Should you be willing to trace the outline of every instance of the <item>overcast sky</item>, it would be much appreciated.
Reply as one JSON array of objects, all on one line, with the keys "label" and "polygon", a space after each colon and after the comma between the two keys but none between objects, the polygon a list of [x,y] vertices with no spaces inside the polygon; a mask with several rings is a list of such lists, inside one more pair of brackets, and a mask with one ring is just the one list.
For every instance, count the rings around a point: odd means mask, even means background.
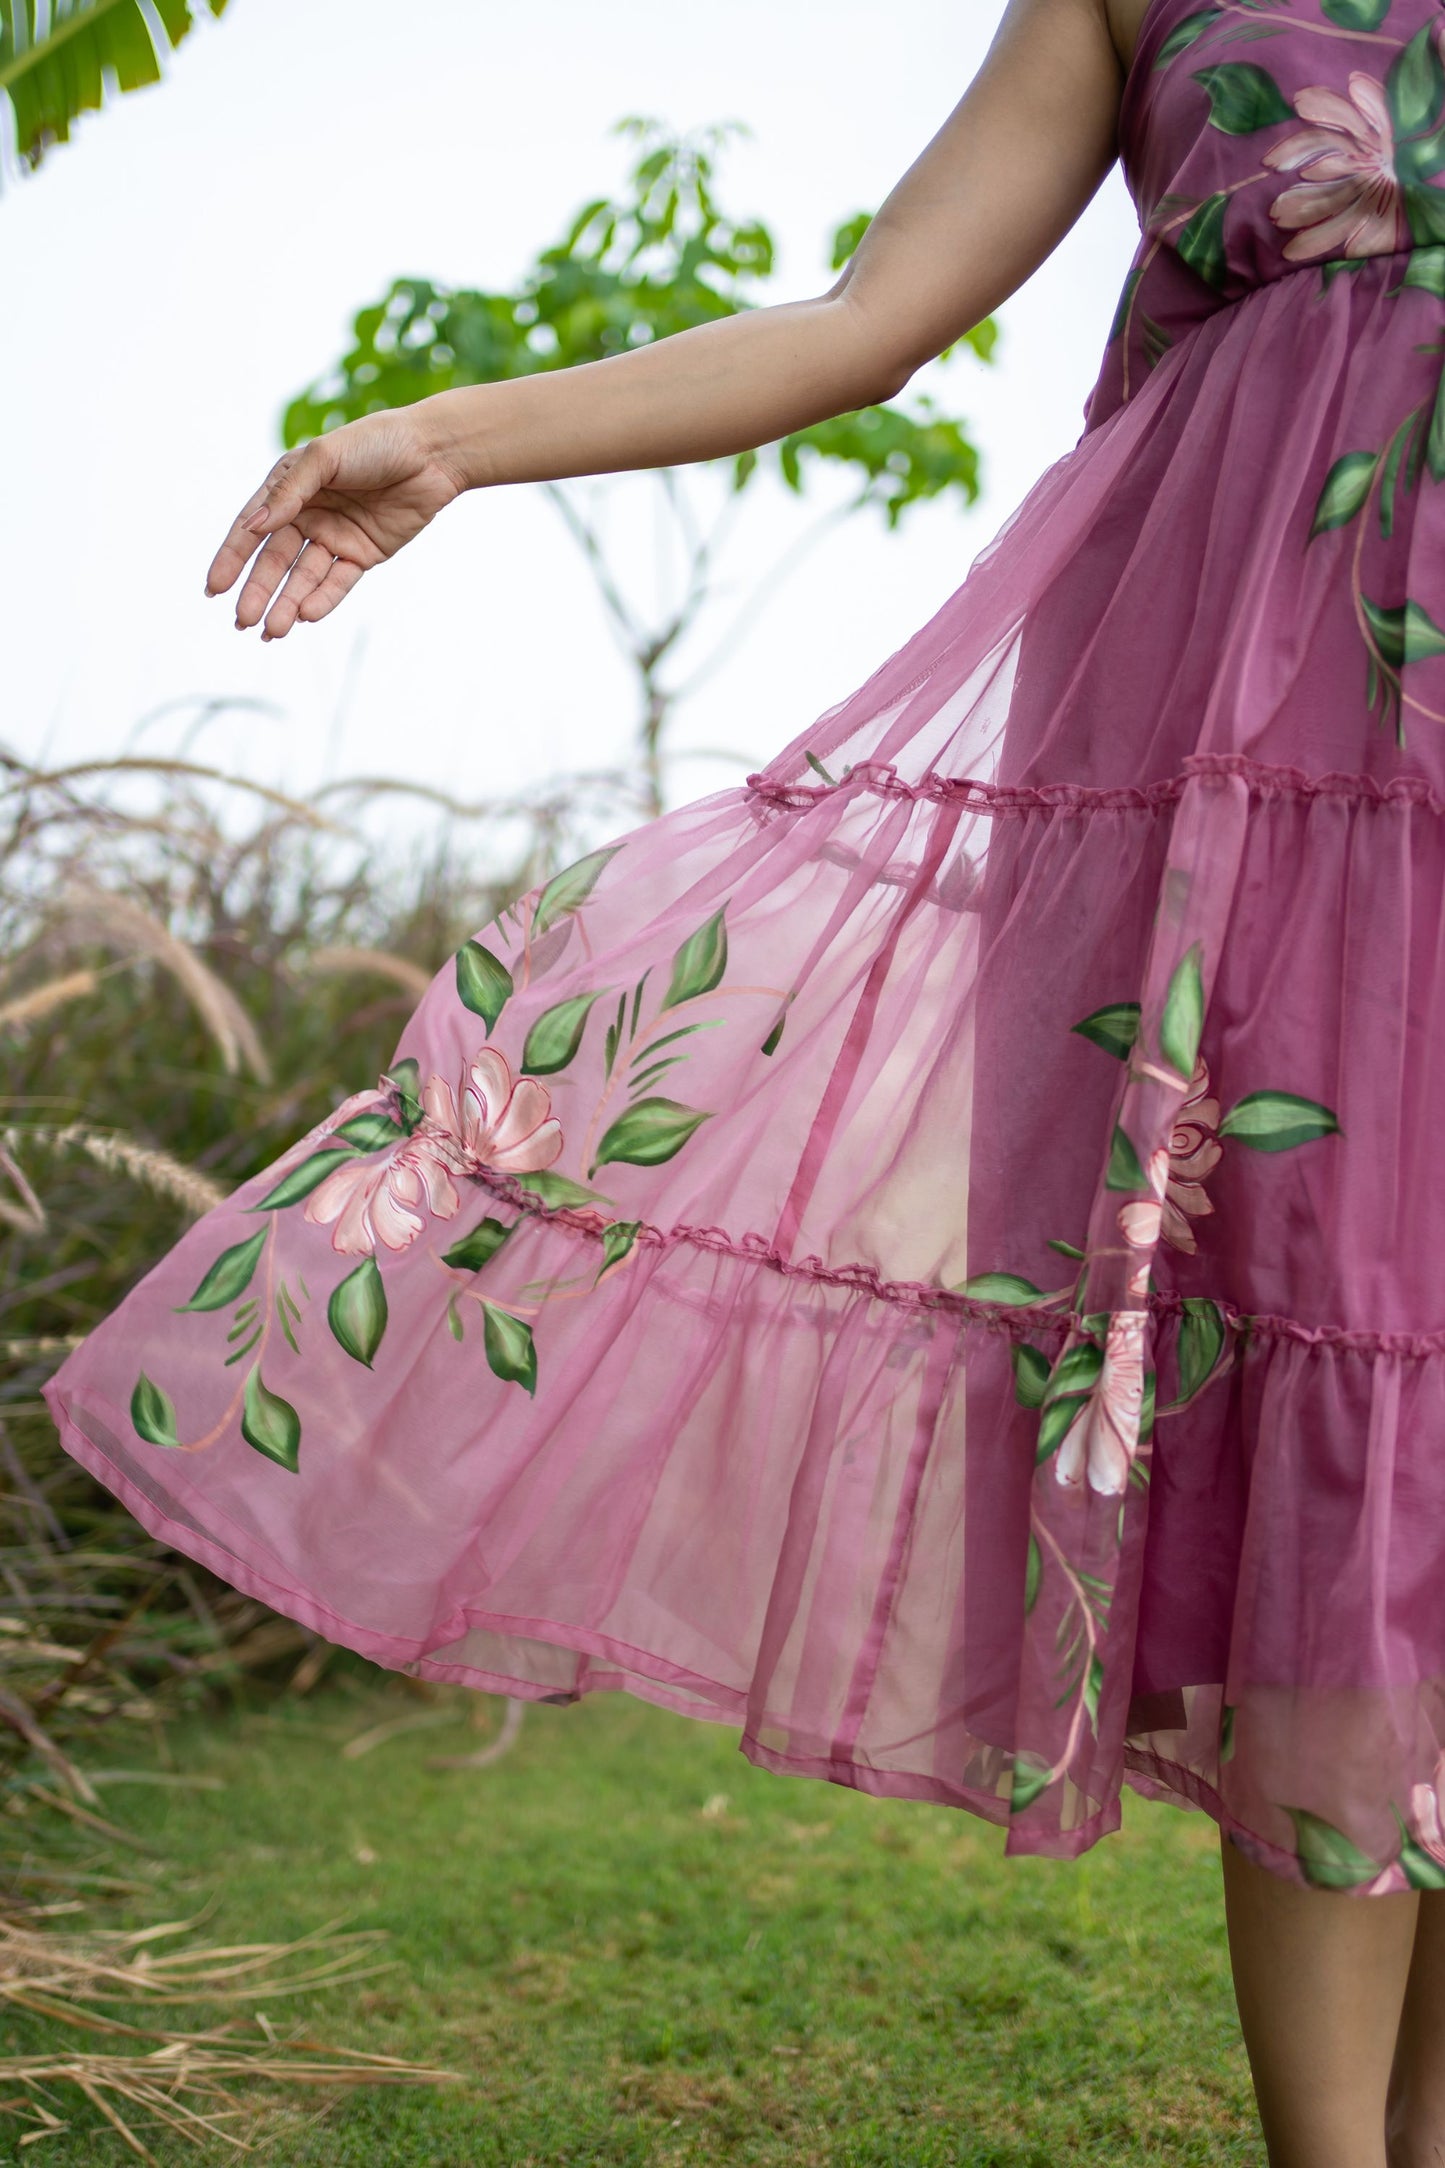
[{"label": "overcast sky", "polygon": [[[725,156],[717,188],[729,210],[765,217],[781,244],[774,299],[804,297],[827,285],[825,239],[839,219],[877,203],[944,118],[981,60],[1003,1],[719,0],[704,10],[669,0],[511,0],[232,0],[225,20],[196,31],[160,87],[118,102],[0,199],[6,449],[0,565],[6,628],[4,740],[77,758],[120,750],[146,711],[191,694],[256,696],[276,706],[196,745],[257,777],[301,790],[330,775],[387,770],[479,795],[618,757],[632,730],[631,690],[572,545],[541,494],[521,487],[468,497],[325,622],[265,649],[202,593],[205,567],[233,511],[276,455],[279,409],[343,350],[351,314],[404,272],[481,285],[510,283],[581,202],[621,182],[628,153],[608,124],[635,111],[681,126],[739,117],[753,132]],[[872,514],[831,533],[687,707],[677,742],[735,752],[676,770],[674,802],[734,780],[846,694],[935,610],[1040,471],[1074,442],[1137,229],[1117,172],[1062,248],[1004,311],[996,367],[966,359],[916,378],[968,418],[985,456],[985,495],[973,512],[923,507],[891,538]],[[770,564],[813,513],[767,483],[739,520],[730,577]],[[639,593],[649,588],[652,546],[644,478],[611,487]],[[175,743],[175,723],[158,722],[138,742],[149,751]]]}]

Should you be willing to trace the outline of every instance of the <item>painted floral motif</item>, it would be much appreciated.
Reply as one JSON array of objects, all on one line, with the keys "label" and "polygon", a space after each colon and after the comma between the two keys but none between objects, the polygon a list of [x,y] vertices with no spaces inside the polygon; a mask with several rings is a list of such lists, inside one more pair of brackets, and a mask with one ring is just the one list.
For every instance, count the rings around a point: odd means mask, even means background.
[{"label": "painted floral motif", "polygon": [[[1020,1337],[1013,1350],[1017,1400],[1037,1413],[1036,1468],[1052,1463],[1055,1492],[1120,1502],[1112,1538],[1123,1544],[1128,1490],[1147,1486],[1155,1420],[1179,1413],[1228,1372],[1238,1343],[1224,1308],[1210,1297],[1185,1296],[1173,1313],[1175,1397],[1157,1410],[1149,1298],[1154,1260],[1161,1240],[1190,1257],[1201,1250],[1199,1227],[1216,1209],[1204,1186],[1223,1158],[1226,1138],[1251,1151],[1278,1154],[1339,1133],[1337,1116],[1318,1101],[1280,1090],[1249,1091],[1224,1111],[1201,1047],[1207,1003],[1204,946],[1196,940],[1174,964],[1157,1013],[1146,1016],[1139,1001],[1110,1002],[1070,1028],[1126,1066],[1128,1078],[1100,1189],[1120,1192],[1124,1201],[1095,1226],[1116,1229],[1123,1242],[1105,1241],[1093,1250],[1055,1239],[1049,1247],[1073,1260],[1078,1270],[1068,1285],[1049,1292],[1013,1271],[993,1270],[970,1277],[960,1292],[993,1305],[1055,1313],[1069,1320],[1057,1357]],[[1095,1723],[1108,1666],[1107,1620],[1111,1583],[1071,1563],[1036,1501],[1031,1519],[1024,1594],[1025,1613],[1032,1613],[1046,1585],[1057,1589],[1059,1706],[1071,1705],[1070,1745],[1053,1767],[1021,1761],[1012,1810],[1022,1813],[1067,1766],[1080,1725]],[[1134,1138],[1127,1125],[1137,1119],[1137,1089],[1165,1092],[1168,1141]],[[1120,1285],[1109,1264],[1124,1261],[1123,1301],[1099,1308],[1100,1290]]]},{"label": "painted floral motif", "polygon": [[1299,180],[1275,198],[1269,216],[1291,235],[1282,252],[1287,261],[1299,263],[1339,256],[1353,258],[1388,253],[1407,244],[1402,188],[1394,164],[1395,142],[1391,115],[1383,84],[1361,70],[1350,73],[1347,97],[1322,85],[1303,88],[1294,99],[1295,112],[1309,125],[1268,148],[1262,163],[1275,171],[1298,172]]},{"label": "painted floral motif", "polygon": [[310,1222],[333,1226],[332,1245],[339,1253],[354,1256],[373,1255],[379,1244],[392,1251],[405,1250],[424,1229],[427,1213],[449,1220],[459,1210],[460,1198],[445,1160],[440,1139],[421,1133],[409,1137],[402,1133],[395,1143],[374,1154],[348,1160],[333,1169],[305,1202],[304,1217]]},{"label": "painted floral motif", "polygon": [[[724,904],[677,946],[666,983],[649,994],[650,967],[633,987],[585,989],[532,1012],[518,1054],[479,1044],[455,1081],[433,1072],[423,1084],[417,1059],[400,1057],[376,1089],[353,1094],[276,1164],[272,1186],[250,1209],[265,1223],[212,1262],[184,1311],[232,1313],[222,1366],[251,1362],[219,1423],[201,1439],[183,1439],[176,1409],[162,1386],[142,1373],[132,1394],[131,1415],[138,1434],[152,1444],[195,1451],[214,1442],[238,1419],[242,1438],[264,1457],[293,1473],[298,1469],[302,1426],[296,1409],[260,1372],[273,1359],[273,1332],[299,1358],[311,1296],[300,1270],[279,1271],[278,1215],[300,1203],[304,1222],[330,1230],[331,1251],[356,1262],[326,1298],[326,1326],[345,1354],[370,1369],[381,1354],[390,1314],[382,1261],[413,1248],[437,1223],[456,1221],[479,1190],[509,1218],[488,1213],[441,1251],[440,1315],[455,1341],[466,1339],[468,1317],[480,1323],[483,1356],[494,1377],[535,1394],[540,1370],[532,1319],[554,1297],[590,1291],[625,1264],[646,1232],[641,1221],[621,1218],[592,1183],[603,1166],[657,1167],[680,1153],[712,1113],[657,1091],[696,1051],[696,1037],[724,1021],[694,1011],[724,991],[758,999],[759,1052],[770,1056],[785,1031],[789,994],[773,986],[724,988],[729,946]],[[453,959],[456,1000],[491,1040],[517,994],[556,967],[606,867],[622,845],[580,859],[503,913],[488,938],[465,941]],[[492,1285],[510,1237],[536,1207],[564,1213],[575,1234],[597,1247],[597,1266],[579,1282],[527,1283],[500,1300]],[[580,1180],[557,1168],[568,1142],[543,1078],[571,1071],[585,1053],[593,1009],[616,993],[617,1009],[601,1033],[592,1032],[590,1076],[568,1080],[596,1093],[590,1119],[578,1118],[575,1148]]]},{"label": "painted floral motif", "polygon": [[1068,1431],[1055,1461],[1055,1476],[1060,1485],[1078,1490],[1086,1480],[1094,1490],[1106,1496],[1123,1496],[1139,1443],[1145,1392],[1145,1313],[1125,1311],[1109,1317],[1100,1373],[1083,1418]]},{"label": "painted floral motif", "polygon": [[1419,1887],[1445,1887],[1445,1752],[1441,1752],[1431,1783],[1414,1786],[1410,1799],[1410,1819],[1415,1832],[1413,1842],[1406,1840],[1405,1863],[1413,1885]]},{"label": "painted floral motif", "polygon": [[1129,1245],[1151,1252],[1162,1238],[1183,1253],[1195,1255],[1199,1245],[1191,1221],[1213,1213],[1214,1207],[1203,1186],[1224,1153],[1218,1135],[1221,1105],[1211,1093],[1208,1069],[1201,1057],[1196,1063],[1189,1090],[1179,1110],[1168,1146],[1151,1154],[1146,1170],[1153,1196],[1120,1207],[1119,1227]]},{"label": "painted floral motif", "polygon": [[[1381,295],[1392,306],[1411,293],[1445,300],[1445,24],[1434,10],[1410,32],[1394,0],[1293,0],[1287,28],[1326,59],[1358,37],[1365,66],[1348,69],[1342,89],[1317,81],[1287,94],[1264,47],[1257,58],[1237,51],[1283,30],[1256,19],[1284,0],[1190,7],[1161,40],[1152,71],[1184,72],[1206,106],[1200,132],[1260,145],[1242,161],[1239,176],[1206,192],[1170,189],[1149,208],[1141,249],[1127,277],[1109,340],[1119,348],[1123,400],[1174,345],[1169,323],[1150,313],[1154,267],[1171,255],[1223,300],[1259,281],[1258,257],[1270,232],[1278,237],[1280,270],[1295,272],[1315,265],[1324,288],[1371,257],[1401,255],[1400,276]],[[1445,347],[1420,341],[1416,350],[1441,354],[1439,379],[1382,443],[1345,450],[1323,480],[1305,545],[1356,522],[1391,541],[1404,503],[1425,476],[1445,481]],[[1413,667],[1445,655],[1445,629],[1417,594],[1402,593],[1397,552],[1372,572],[1357,534],[1347,570],[1350,603],[1365,654],[1365,705],[1404,747],[1406,714],[1445,724],[1445,706],[1428,704],[1414,688]],[[1212,180],[1219,170],[1218,153],[1199,161]]]}]

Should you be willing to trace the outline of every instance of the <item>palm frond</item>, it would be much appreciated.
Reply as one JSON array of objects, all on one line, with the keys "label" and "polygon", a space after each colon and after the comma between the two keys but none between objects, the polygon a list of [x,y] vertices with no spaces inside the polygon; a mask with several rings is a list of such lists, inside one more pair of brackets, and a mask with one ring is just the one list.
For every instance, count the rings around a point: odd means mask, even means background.
[{"label": "palm frond", "polygon": [[13,114],[17,154],[33,169],[53,144],[67,141],[80,114],[101,109],[109,93],[129,91],[160,80],[164,61],[192,28],[200,8],[219,18],[227,0],[0,0],[0,92],[8,97]]}]

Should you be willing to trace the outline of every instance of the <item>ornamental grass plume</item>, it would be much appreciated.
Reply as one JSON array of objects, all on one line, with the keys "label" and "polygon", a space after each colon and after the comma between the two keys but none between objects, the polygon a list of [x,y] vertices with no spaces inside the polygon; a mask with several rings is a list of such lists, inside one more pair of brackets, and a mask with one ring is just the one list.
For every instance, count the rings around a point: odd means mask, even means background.
[{"label": "ornamental grass plume", "polygon": [[[519,890],[582,852],[616,819],[626,781],[599,775],[509,801],[469,806],[385,777],[333,784],[308,801],[190,759],[136,756],[42,768],[0,748],[0,1042],[7,1058],[0,1100],[0,1488],[6,1519],[0,1605],[0,2007],[54,2022],[37,2052],[0,2057],[0,2109],[22,2122],[22,2147],[66,2130],[56,2090],[81,2096],[145,2160],[147,2130],[232,2145],[249,2090],[261,2079],[328,2087],[445,2082],[450,2074],[274,2033],[267,2020],[233,2016],[194,2032],[108,2015],[104,2005],[272,2001],[375,1970],[378,1937],[329,1931],[298,1944],[157,1949],[194,1924],[174,1921],[128,1936],[106,1931],[101,1910],[111,1897],[153,1895],[154,1885],[111,1870],[152,1847],[105,1811],[109,1785],[159,1774],[125,1767],[125,1743],[227,1692],[308,1695],[330,1670],[336,1692],[357,1691],[374,1668],[164,1550],[58,1446],[38,1386],[192,1219],[211,1207],[390,1061],[400,1020],[456,945]],[[412,802],[436,828],[429,850],[411,833],[389,861],[359,826],[374,805]],[[501,1737],[475,1757],[481,1767],[514,1739],[521,1710],[506,1709]],[[79,1868],[61,1840],[82,1836],[90,1854]],[[405,1689],[430,1711],[432,1692],[410,1680]]]}]

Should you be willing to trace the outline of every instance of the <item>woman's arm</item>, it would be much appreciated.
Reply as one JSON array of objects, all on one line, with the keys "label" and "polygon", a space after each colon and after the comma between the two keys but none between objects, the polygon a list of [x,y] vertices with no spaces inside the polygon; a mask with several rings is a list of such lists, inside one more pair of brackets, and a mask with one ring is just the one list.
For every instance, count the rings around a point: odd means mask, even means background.
[{"label": "woman's arm", "polygon": [[208,592],[228,589],[259,542],[269,535],[238,600],[238,626],[265,621],[266,638],[327,614],[367,568],[393,554],[463,489],[694,462],[732,454],[897,394],[916,370],[994,310],[1044,260],[1086,206],[1113,161],[1121,74],[1102,0],[1011,0],[982,66],[955,110],[889,195],[835,286],[817,299],[750,310],[596,363],[433,395],[411,407],[361,419],[284,456],[238,518],[210,569]]}]

